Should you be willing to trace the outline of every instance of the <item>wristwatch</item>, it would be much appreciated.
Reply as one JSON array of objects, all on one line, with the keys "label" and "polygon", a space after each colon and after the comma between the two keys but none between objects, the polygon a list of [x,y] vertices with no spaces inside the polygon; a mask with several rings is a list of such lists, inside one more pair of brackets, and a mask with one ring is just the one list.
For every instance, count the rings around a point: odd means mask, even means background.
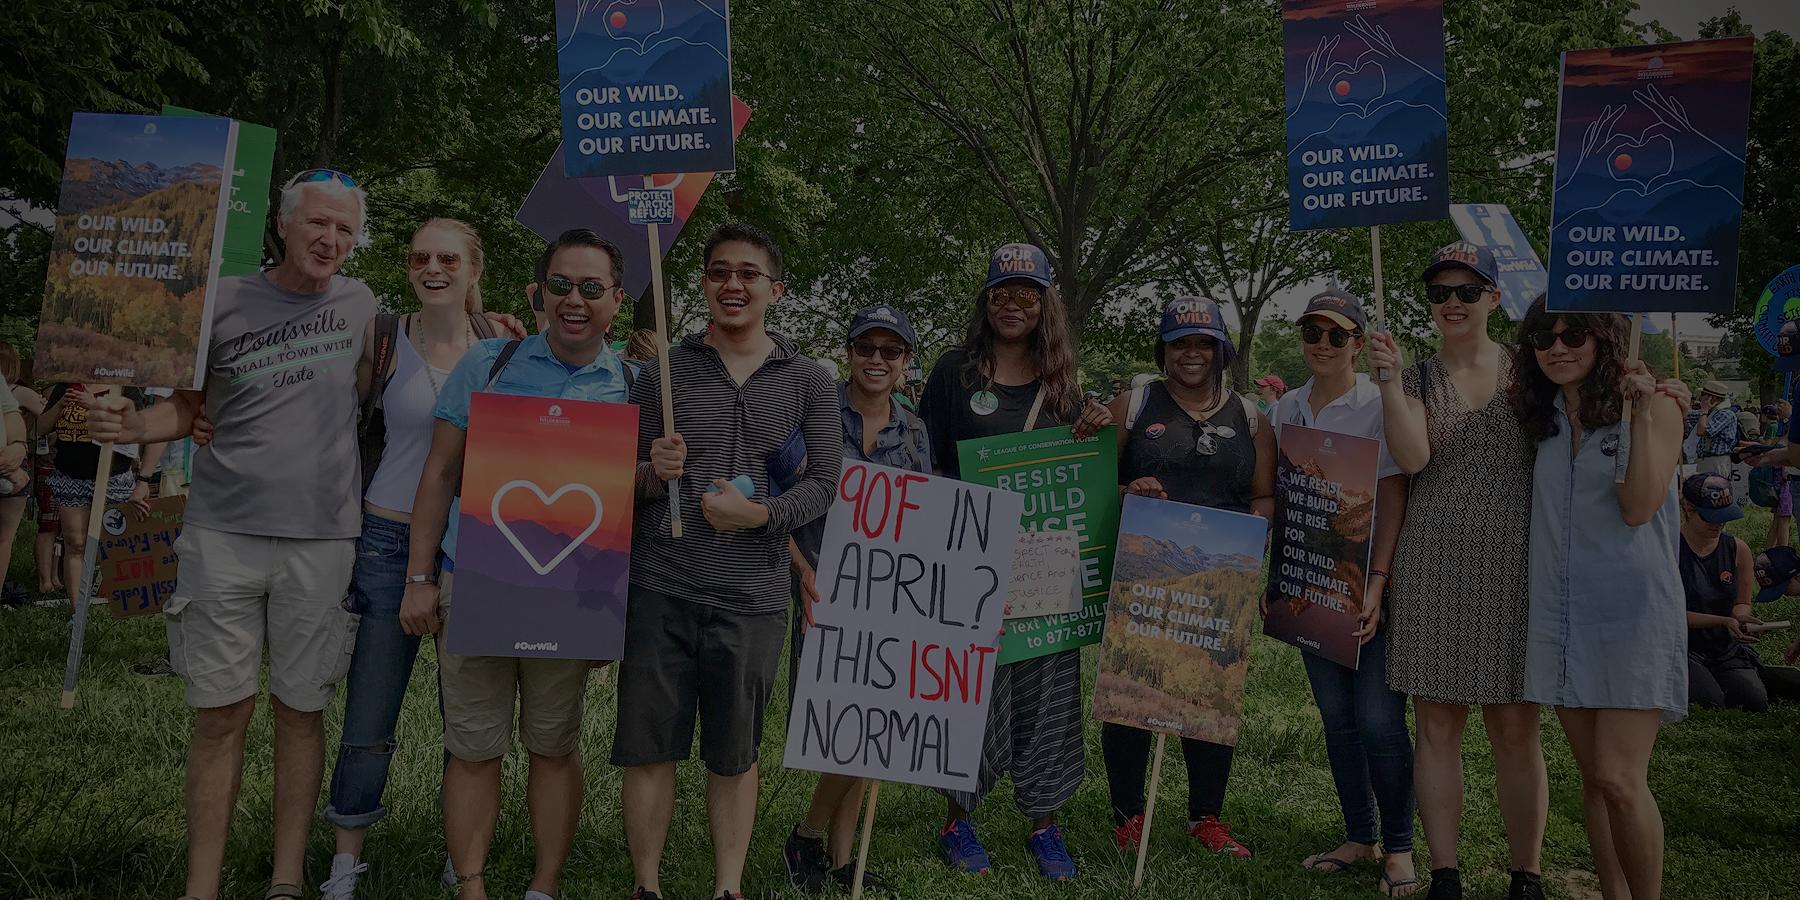
[{"label": "wristwatch", "polygon": [[154,482],[153,478],[140,472],[135,475],[137,481],[147,485]]},{"label": "wristwatch", "polygon": [[437,584],[437,574],[433,573],[431,574],[415,574],[406,576],[405,582],[408,584]]}]

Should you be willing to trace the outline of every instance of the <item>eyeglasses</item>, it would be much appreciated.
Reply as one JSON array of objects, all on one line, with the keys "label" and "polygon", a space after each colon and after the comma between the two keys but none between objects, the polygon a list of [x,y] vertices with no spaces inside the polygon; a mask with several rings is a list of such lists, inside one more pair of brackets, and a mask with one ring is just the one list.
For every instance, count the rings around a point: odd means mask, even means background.
[{"label": "eyeglasses", "polygon": [[989,303],[998,309],[1011,305],[1022,311],[1026,311],[1036,308],[1042,300],[1043,294],[1039,289],[1020,287],[1018,288],[997,288],[989,291]]},{"label": "eyeglasses", "polygon": [[1566,348],[1575,349],[1582,347],[1588,342],[1591,332],[1587,327],[1567,327],[1561,334],[1546,330],[1535,331],[1528,336],[1528,340],[1535,350],[1542,352],[1550,350],[1559,339]]},{"label": "eyeglasses", "polygon": [[1301,325],[1300,331],[1303,342],[1309,345],[1319,343],[1322,338],[1329,337],[1329,341],[1332,347],[1339,348],[1345,347],[1352,338],[1359,336],[1359,332],[1354,332],[1335,327],[1328,330],[1316,324],[1307,323]]},{"label": "eyeglasses", "polygon": [[[461,261],[461,255],[454,252],[437,252],[435,256],[440,266],[448,272],[454,272],[459,269]],[[425,268],[431,261],[433,254],[422,251],[412,251],[408,257],[411,268],[417,270]]]},{"label": "eyeglasses", "polygon": [[721,285],[727,284],[735,275],[745,288],[754,287],[766,278],[773,282],[773,276],[755,269],[747,268],[733,268],[722,266],[705,269],[705,277],[714,284]]},{"label": "eyeglasses", "polygon": [[877,344],[871,341],[859,340],[851,342],[851,350],[856,356],[864,358],[872,358],[878,354],[886,361],[895,361],[901,358],[907,351],[907,347],[890,344]]},{"label": "eyeglasses", "polygon": [[1426,293],[1431,304],[1440,305],[1446,302],[1454,295],[1461,303],[1472,304],[1478,301],[1492,288],[1486,285],[1477,284],[1447,285],[1433,284],[1427,286]]},{"label": "eyeglasses", "polygon": [[598,299],[614,287],[593,279],[585,280],[577,283],[562,275],[551,275],[543,282],[544,290],[557,297],[567,297],[572,290],[578,289],[581,297],[588,300]]},{"label": "eyeglasses", "polygon": [[297,184],[326,182],[334,180],[346,187],[354,189],[359,187],[358,183],[352,176],[339,171],[327,168],[316,168],[300,172],[291,177],[284,186],[284,190]]}]

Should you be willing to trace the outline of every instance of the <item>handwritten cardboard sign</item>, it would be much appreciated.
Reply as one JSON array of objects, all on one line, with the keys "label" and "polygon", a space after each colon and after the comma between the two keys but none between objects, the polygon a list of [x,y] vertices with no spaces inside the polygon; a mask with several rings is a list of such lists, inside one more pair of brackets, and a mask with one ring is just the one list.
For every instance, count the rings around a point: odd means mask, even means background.
[{"label": "handwritten cardboard sign", "polygon": [[972,790],[976,783],[1022,501],[1017,494],[867,463],[845,466],[828,516],[816,577],[820,595],[812,626],[803,638],[784,756],[786,767],[956,790]]},{"label": "handwritten cardboard sign", "polygon": [[1007,619],[1052,615],[1064,615],[1081,611],[1082,605],[1079,572],[1079,534],[1064,529],[1020,533],[1011,569],[1012,573],[1005,614]]},{"label": "handwritten cardboard sign", "polygon": [[1094,716],[1102,721],[1235,746],[1240,728],[1250,640],[1262,587],[1262,558],[1268,523],[1261,517],[1133,495],[1124,498],[1112,589],[1094,696]]},{"label": "handwritten cardboard sign", "polygon": [[149,515],[141,518],[129,504],[113,505],[106,510],[98,543],[99,593],[107,599],[115,619],[160,613],[175,591],[178,560],[173,545],[181,533],[186,496],[169,496],[151,501]]}]

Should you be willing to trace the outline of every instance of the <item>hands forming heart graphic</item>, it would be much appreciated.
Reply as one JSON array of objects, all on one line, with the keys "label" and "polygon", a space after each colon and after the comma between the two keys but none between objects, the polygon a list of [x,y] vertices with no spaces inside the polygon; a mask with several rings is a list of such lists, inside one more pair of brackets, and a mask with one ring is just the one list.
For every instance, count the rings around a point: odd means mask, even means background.
[{"label": "hands forming heart graphic", "polygon": [[634,44],[639,53],[643,53],[648,43],[665,29],[665,18],[661,0],[613,0],[606,5],[603,17],[607,34],[615,40]]},{"label": "hands forming heart graphic", "polygon": [[[490,506],[490,512],[496,527],[519,554],[540,576],[549,574],[590,537],[600,526],[603,515],[603,504],[597,493],[587,485],[578,483],[565,484],[547,495],[540,486],[530,480],[518,479],[505,483],[495,491]],[[540,563],[518,538],[501,516],[502,499],[515,488],[529,490],[548,508],[567,493],[579,493],[593,502],[593,517],[586,527],[546,563]]]},{"label": "hands forming heart graphic", "polygon": [[1387,96],[1386,70],[1380,62],[1370,59],[1358,63],[1354,68],[1343,66],[1335,67],[1329,95],[1333,103],[1338,106],[1357,109],[1366,117],[1371,114],[1371,107]]}]

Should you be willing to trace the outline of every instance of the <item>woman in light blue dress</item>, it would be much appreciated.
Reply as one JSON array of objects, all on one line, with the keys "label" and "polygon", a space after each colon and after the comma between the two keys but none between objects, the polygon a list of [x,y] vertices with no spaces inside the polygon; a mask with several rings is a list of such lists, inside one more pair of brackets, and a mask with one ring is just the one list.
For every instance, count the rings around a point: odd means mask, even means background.
[{"label": "woman in light blue dress", "polygon": [[[1680,511],[1672,479],[1678,463],[1688,391],[1676,381],[1657,382],[1642,361],[1625,362],[1632,319],[1620,315],[1547,312],[1541,296],[1524,318],[1516,351],[1513,399],[1526,435],[1537,442],[1530,538],[1530,602],[1525,699],[1554,706],[1582,775],[1585,824],[1603,894],[1607,899],[1658,900],[1664,847],[1662,821],[1646,775],[1660,723],[1685,714],[1687,689],[1685,610],[1676,558]],[[1633,403],[1631,422],[1620,421],[1626,402]]]}]

